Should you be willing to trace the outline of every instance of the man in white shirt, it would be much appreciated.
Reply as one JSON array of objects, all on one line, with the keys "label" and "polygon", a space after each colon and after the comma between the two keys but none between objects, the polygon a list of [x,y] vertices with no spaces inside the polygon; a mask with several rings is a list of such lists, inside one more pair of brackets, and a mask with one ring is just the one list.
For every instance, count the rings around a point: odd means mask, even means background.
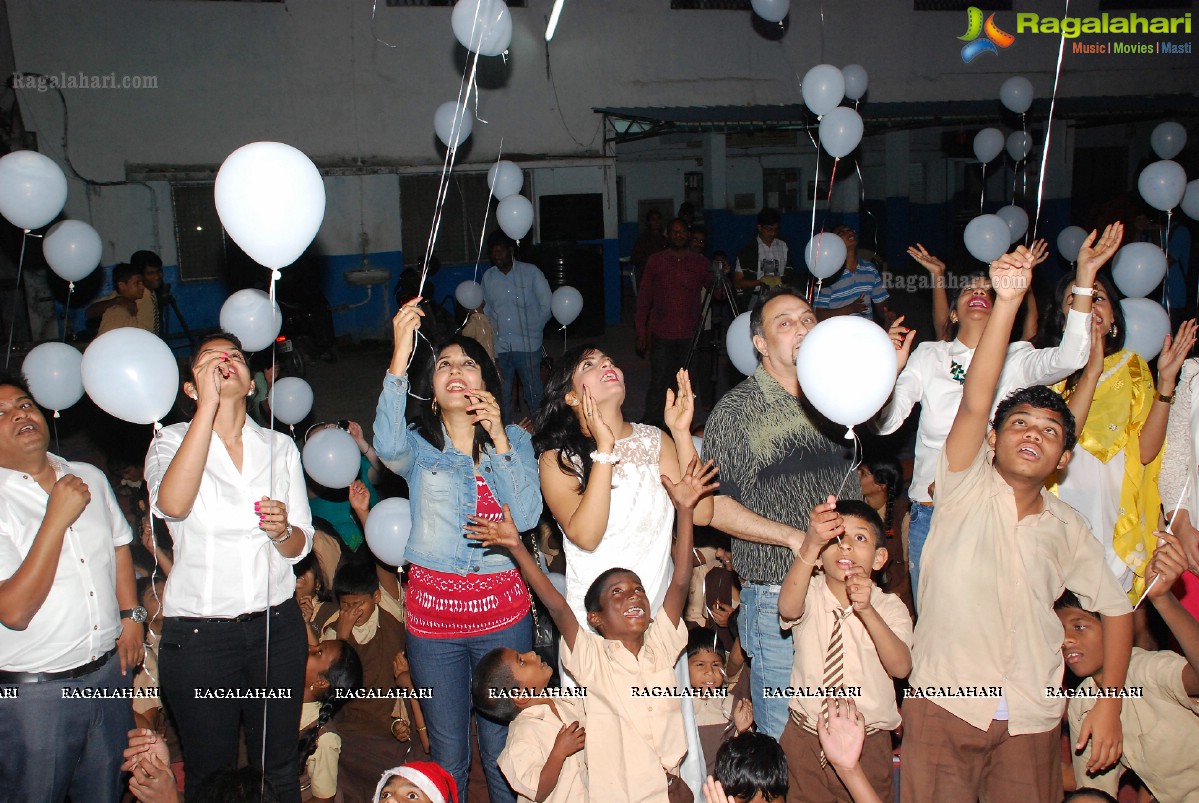
[{"label": "man in white shirt", "polygon": [[128,695],[134,668],[141,663],[145,610],[138,606],[129,544],[133,536],[104,474],[92,465],[68,462],[48,452],[49,433],[45,419],[20,380],[0,377],[0,579],[0,724],[0,798],[16,801],[117,801],[121,799],[120,778],[121,753],[134,720]]},{"label": "man in white shirt", "polygon": [[765,207],[757,215],[756,236],[738,255],[734,267],[732,284],[738,299],[738,306],[741,311],[749,311],[753,295],[764,292],[768,288],[792,283],[794,279],[788,244],[778,237],[781,223],[781,215],[777,209]]}]

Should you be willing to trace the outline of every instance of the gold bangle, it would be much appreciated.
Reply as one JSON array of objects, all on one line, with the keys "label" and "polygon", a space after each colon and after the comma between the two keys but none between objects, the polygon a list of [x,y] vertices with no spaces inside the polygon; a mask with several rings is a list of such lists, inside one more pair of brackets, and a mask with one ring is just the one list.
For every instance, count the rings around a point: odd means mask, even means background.
[{"label": "gold bangle", "polygon": [[418,732],[425,731],[427,731],[427,726],[417,727]]},{"label": "gold bangle", "polygon": [[804,558],[799,552],[795,552],[795,559],[801,563],[808,566],[813,567],[818,566],[819,561],[809,561]]}]

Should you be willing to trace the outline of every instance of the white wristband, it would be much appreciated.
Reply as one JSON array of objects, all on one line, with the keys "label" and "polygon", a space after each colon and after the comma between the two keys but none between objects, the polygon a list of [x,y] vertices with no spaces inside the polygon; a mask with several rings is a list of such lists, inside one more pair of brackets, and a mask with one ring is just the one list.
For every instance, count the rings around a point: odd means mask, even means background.
[{"label": "white wristband", "polygon": [[620,462],[620,457],[614,452],[604,452],[594,451],[590,453],[590,457],[594,463],[603,464],[615,464]]},{"label": "white wristband", "polygon": [[1071,290],[1073,295],[1092,296],[1094,295],[1094,287],[1089,287],[1085,288],[1077,286],[1073,286]]}]

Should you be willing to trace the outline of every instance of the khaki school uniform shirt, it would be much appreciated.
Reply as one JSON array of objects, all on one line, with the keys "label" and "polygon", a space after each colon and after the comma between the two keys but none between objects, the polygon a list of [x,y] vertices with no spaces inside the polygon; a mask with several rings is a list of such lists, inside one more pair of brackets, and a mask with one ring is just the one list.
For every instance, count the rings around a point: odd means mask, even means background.
[{"label": "khaki school uniform shirt", "polygon": [[[135,300],[136,315],[131,315],[122,305],[115,305],[106,310],[102,315],[100,320],[98,334],[103,334],[113,329],[127,327],[137,327],[156,334],[156,303],[153,297],[153,291],[146,289],[141,299]],[[116,298],[118,294],[114,290],[97,301],[106,301]]]},{"label": "khaki school uniform shirt", "polygon": [[[1182,681],[1182,674],[1187,662],[1183,656],[1170,651],[1151,652],[1133,647],[1125,688],[1143,690],[1143,698],[1127,697],[1122,701],[1121,722],[1123,734],[1123,753],[1119,765],[1097,776],[1088,776],[1085,771],[1091,748],[1090,742],[1082,754],[1073,756],[1074,773],[1079,786],[1092,786],[1116,794],[1119,778],[1125,768],[1134,770],[1160,803],[1182,803],[1199,799],[1199,765],[1195,760],[1195,748],[1199,741],[1199,704],[1187,694]],[[1083,720],[1097,702],[1097,698],[1075,697],[1068,704],[1068,718],[1072,739],[1076,739],[1081,730]],[[1097,684],[1088,677],[1079,686],[1079,691],[1094,690]]]},{"label": "khaki school uniform shirt", "polygon": [[687,750],[679,697],[634,697],[634,689],[677,689],[674,664],[686,645],[688,632],[682,620],[675,626],[660,612],[647,629],[641,651],[635,656],[619,641],[605,639],[581,627],[572,650],[565,651],[561,659],[564,668],[588,691],[585,700],[587,736],[585,750],[589,799],[606,803],[664,803],[667,799],[666,771],[676,772]]},{"label": "khaki school uniform shirt", "polygon": [[[864,715],[866,726],[884,730],[895,730],[901,721],[895,698],[893,680],[882,664],[873,640],[858,616],[851,612],[842,622],[842,640],[844,647],[844,686],[861,692],[854,699],[858,709]],[[823,685],[826,655],[835,617],[844,610],[829,588],[824,575],[819,573],[810,580],[802,616],[796,620],[779,619],[783,630],[793,630],[794,659],[790,679],[791,686],[797,690],[817,689]],[[913,624],[907,608],[896,595],[886,593],[876,586],[872,591],[871,604],[894,634],[911,649]],[[790,697],[789,707],[815,724],[824,700],[824,696],[803,694]]]},{"label": "khaki school uniform shirt", "polygon": [[1059,726],[1065,701],[1046,695],[1046,687],[1059,687],[1065,666],[1062,654],[1063,627],[1051,606],[1067,587],[1075,593],[1087,609],[1107,616],[1130,613],[1131,605],[1106,564],[1103,549],[1077,511],[1042,489],[1043,511],[1017,521],[1013,491],[992,466],[994,452],[984,442],[968,469],[950,473],[945,452],[940,455],[936,476],[936,508],[922,557],[911,683],[913,687],[942,687],[962,696],[937,697],[930,701],[982,731],[989,727],[1000,701],[994,696],[980,696],[980,690],[1002,689],[1009,709],[1008,733],[1014,735],[1045,732]]},{"label": "khaki school uniform shirt", "polygon": [[[498,765],[512,787],[517,793],[519,803],[531,803],[535,800],[541,773],[562,727],[576,721],[585,727],[582,706],[569,699],[555,699],[554,704],[558,712],[557,716],[548,704],[534,705],[519,713],[509,726],[506,744],[498,759]],[[580,751],[564,759],[556,785],[543,803],[570,803],[587,800],[584,752]]]},{"label": "khaki school uniform shirt", "polygon": [[[309,778],[311,796],[318,798],[333,798],[338,792],[338,764],[342,746],[342,739],[336,732],[326,731],[318,737],[315,751],[306,761],[305,767]],[[318,720],[321,704],[317,702],[305,702],[302,708],[300,731],[302,732]]]}]

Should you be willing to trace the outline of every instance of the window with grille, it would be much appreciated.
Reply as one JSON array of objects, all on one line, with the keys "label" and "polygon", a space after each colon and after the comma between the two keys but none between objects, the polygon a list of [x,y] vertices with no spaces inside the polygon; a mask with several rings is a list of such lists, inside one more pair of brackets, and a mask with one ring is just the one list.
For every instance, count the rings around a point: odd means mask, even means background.
[{"label": "window with grille", "polygon": [[[485,172],[457,173],[450,175],[434,252],[441,264],[474,263],[479,257],[479,245],[485,220],[484,213],[488,209],[486,233],[494,229],[494,199],[489,205],[490,193]],[[405,262],[411,266],[423,260],[437,198],[441,174],[415,174],[400,176],[400,193],[402,226],[401,235]],[[525,171],[523,195],[529,196],[530,176]]]},{"label": "window with grille", "polygon": [[185,281],[207,280],[224,278],[226,271],[225,237],[215,206],[213,183],[195,184],[173,184],[171,189],[180,280]]}]

